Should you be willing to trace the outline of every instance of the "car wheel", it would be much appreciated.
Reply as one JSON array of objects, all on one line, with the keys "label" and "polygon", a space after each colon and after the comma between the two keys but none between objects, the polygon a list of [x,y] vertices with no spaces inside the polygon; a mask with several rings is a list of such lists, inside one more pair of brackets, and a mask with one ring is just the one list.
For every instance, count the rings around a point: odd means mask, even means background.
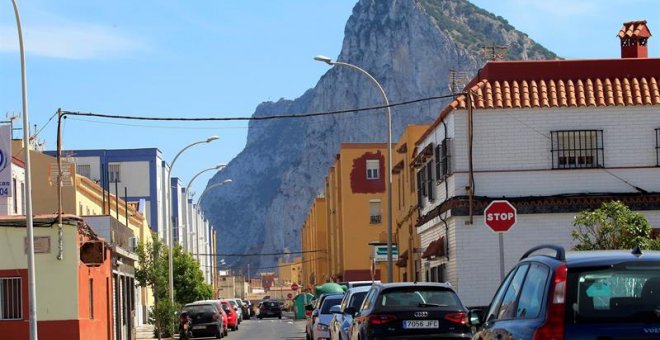
[{"label": "car wheel", "polygon": [[216,339],[220,339],[223,338],[223,333],[221,329],[221,328],[217,330],[216,329],[215,337]]},{"label": "car wheel", "polygon": [[278,316],[278,319],[281,319],[282,317],[282,316],[280,313]]}]

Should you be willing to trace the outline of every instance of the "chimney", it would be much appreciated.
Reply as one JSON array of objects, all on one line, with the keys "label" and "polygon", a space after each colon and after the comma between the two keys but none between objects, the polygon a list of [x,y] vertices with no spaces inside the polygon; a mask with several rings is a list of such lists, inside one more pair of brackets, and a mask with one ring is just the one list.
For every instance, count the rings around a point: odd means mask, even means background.
[{"label": "chimney", "polygon": [[644,21],[633,21],[624,23],[617,36],[620,38],[621,44],[621,58],[648,58],[648,49],[647,45],[648,39],[651,35],[650,31],[646,25],[647,21],[643,20]]}]

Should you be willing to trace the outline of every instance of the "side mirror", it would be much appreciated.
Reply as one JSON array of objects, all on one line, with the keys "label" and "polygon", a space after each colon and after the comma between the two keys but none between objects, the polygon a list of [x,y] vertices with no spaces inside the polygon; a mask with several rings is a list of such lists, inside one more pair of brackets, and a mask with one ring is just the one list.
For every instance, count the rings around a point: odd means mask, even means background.
[{"label": "side mirror", "polygon": [[305,308],[306,311],[312,311],[314,310],[314,306],[312,305],[306,305]]},{"label": "side mirror", "polygon": [[347,314],[353,316],[357,313],[357,311],[355,307],[348,307],[344,310],[344,314]]},{"label": "side mirror", "polygon": [[484,311],[483,309],[476,308],[474,309],[470,309],[469,312],[469,323],[474,326],[479,326],[483,323],[482,322]]},{"label": "side mirror", "polygon": [[319,313],[318,309],[314,309],[312,312],[312,317],[317,317]]},{"label": "side mirror", "polygon": [[341,309],[340,305],[335,305],[330,308],[330,313],[335,314],[339,314],[341,313]]}]

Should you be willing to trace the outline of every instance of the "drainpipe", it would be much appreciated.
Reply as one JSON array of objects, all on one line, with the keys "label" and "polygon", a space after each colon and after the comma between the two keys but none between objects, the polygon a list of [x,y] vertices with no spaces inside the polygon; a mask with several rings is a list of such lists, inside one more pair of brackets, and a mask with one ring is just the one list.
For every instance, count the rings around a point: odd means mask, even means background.
[{"label": "drainpipe", "polygon": [[58,252],[57,259],[61,261],[63,258],[63,237],[62,214],[63,210],[62,205],[62,165],[61,161],[62,143],[62,126],[61,121],[63,117],[61,109],[58,108],[57,115],[58,113],[58,120],[57,143],[57,165],[58,169],[57,180],[58,213]]}]

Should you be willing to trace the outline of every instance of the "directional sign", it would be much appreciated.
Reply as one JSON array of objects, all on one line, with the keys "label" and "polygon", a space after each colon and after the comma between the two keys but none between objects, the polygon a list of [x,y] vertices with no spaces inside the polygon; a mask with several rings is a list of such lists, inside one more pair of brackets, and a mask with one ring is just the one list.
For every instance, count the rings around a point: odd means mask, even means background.
[{"label": "directional sign", "polygon": [[[387,246],[386,244],[384,245],[375,245],[373,248],[373,257],[375,261],[380,262],[387,261]],[[392,255],[393,261],[397,261],[398,259],[398,249],[396,244],[392,244]]]},{"label": "directional sign", "polygon": [[505,200],[497,200],[491,202],[484,211],[484,223],[496,233],[503,233],[507,231],[517,223],[517,215],[515,207]]}]

